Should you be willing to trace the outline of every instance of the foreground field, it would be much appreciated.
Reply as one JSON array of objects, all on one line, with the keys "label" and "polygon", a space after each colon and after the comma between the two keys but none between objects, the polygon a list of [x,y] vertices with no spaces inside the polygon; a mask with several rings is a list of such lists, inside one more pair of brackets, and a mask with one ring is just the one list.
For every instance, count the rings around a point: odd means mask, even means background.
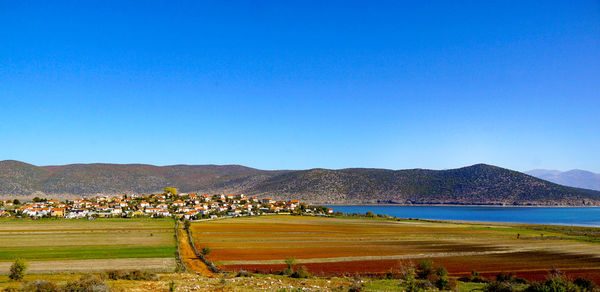
[{"label": "foreground field", "polygon": [[[283,276],[263,275],[254,275],[250,277],[235,277],[231,275],[223,275],[213,278],[209,278],[189,273],[158,274],[158,280],[143,281],[123,280],[106,280],[107,284],[114,291],[169,291],[170,282],[174,284],[175,291],[300,291],[346,291],[353,284],[353,279],[338,278],[322,279],[318,278],[304,279],[295,279]],[[80,278],[82,274],[54,274],[50,275],[28,275],[24,280],[19,282],[9,281],[6,276],[0,276],[0,291],[6,288],[21,288],[24,283],[33,282],[37,280],[43,280],[50,281],[58,285],[63,285],[68,282]],[[398,280],[378,280],[365,283],[363,291],[397,291],[400,287]]]},{"label": "foreground field", "polygon": [[558,268],[573,276],[583,276],[600,282],[600,245],[563,232],[548,230],[540,231],[524,225],[517,225],[400,221],[282,216],[263,216],[259,217],[245,217],[223,220],[200,222],[192,224],[192,231],[198,248],[207,247],[212,250],[208,258],[226,270],[275,271],[285,268],[283,261],[288,256],[295,257],[299,265],[304,265],[315,275],[382,273],[424,258],[430,258],[439,264],[446,266],[452,276],[463,276],[475,269],[485,276],[491,276],[503,271],[513,271],[519,276],[531,280],[541,280],[552,267]]},{"label": "foreground field", "polygon": [[174,267],[174,256],[175,248],[173,219],[156,219],[140,218],[138,219],[53,220],[4,219],[0,220],[0,274],[6,274],[10,265],[15,258],[21,258],[29,264],[31,273],[82,272],[119,268],[143,269],[159,271],[171,271]]},{"label": "foreground field", "polygon": [[[231,274],[222,274],[217,277],[206,277],[191,273],[170,273],[166,274],[159,274],[157,280],[104,280],[113,291],[169,291],[172,282],[176,291],[298,291],[331,291],[342,292],[347,291],[359,281],[362,291],[368,292],[375,291],[402,291],[402,282],[398,280],[378,279],[328,278],[296,279],[284,276],[266,275],[253,275],[249,277],[237,277]],[[35,275],[28,275],[20,282],[11,281],[5,276],[0,276],[0,291],[6,288],[21,288],[28,283],[40,280],[52,282],[59,286],[63,285],[70,281],[76,280],[85,275],[81,274],[39,274]],[[471,291],[482,288],[484,284],[474,283],[458,283],[457,290],[463,292]]]}]

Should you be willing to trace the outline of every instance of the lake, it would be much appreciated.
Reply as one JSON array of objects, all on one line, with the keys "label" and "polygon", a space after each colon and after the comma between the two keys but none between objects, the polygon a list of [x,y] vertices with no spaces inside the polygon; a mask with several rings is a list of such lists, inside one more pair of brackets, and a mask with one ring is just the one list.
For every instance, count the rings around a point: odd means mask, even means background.
[{"label": "lake", "polygon": [[589,226],[600,227],[600,208],[596,207],[571,207],[567,208],[553,207],[504,207],[482,206],[395,206],[385,205],[381,206],[351,205],[346,206],[327,206],[336,212],[340,211],[344,213],[359,213],[363,214],[370,211],[376,214],[388,215],[393,217],[444,220],[473,221],[548,224],[584,226]]}]

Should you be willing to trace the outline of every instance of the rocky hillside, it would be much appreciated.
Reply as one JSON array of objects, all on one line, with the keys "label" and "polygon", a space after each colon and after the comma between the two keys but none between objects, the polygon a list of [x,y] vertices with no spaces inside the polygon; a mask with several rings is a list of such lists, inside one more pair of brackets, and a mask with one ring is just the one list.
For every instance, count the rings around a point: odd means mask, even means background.
[{"label": "rocky hillside", "polygon": [[138,164],[123,165],[111,164],[80,164],[40,167],[16,161],[0,161],[0,197],[24,196],[83,195],[160,192],[166,185],[178,187],[182,192],[231,193],[244,193],[254,195],[268,195],[278,199],[298,199],[315,203],[328,204],[392,203],[409,204],[493,204],[516,205],[600,205],[600,192],[563,186],[546,181],[518,172],[493,166],[481,164],[450,170],[422,170],[351,169],[331,170],[326,169],[266,171],[235,165],[175,165],[162,167]]}]

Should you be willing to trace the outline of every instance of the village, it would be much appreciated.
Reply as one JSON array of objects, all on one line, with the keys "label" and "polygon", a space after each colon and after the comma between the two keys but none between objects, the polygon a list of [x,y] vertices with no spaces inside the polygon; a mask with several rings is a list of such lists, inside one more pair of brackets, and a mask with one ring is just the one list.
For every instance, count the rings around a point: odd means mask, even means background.
[{"label": "village", "polygon": [[253,196],[249,197],[244,194],[208,194],[184,193],[178,194],[176,189],[167,187],[163,194],[123,194],[116,196],[99,196],[62,201],[35,198],[31,201],[22,203],[18,200],[0,201],[0,217],[12,216],[34,218],[64,218],[69,219],[107,217],[129,218],[134,217],[167,217],[182,218],[188,220],[211,219],[222,217],[231,217],[261,215],[266,214],[289,214],[325,216],[333,213],[332,209],[319,206],[311,206],[298,200],[278,201],[268,197],[260,198]]}]

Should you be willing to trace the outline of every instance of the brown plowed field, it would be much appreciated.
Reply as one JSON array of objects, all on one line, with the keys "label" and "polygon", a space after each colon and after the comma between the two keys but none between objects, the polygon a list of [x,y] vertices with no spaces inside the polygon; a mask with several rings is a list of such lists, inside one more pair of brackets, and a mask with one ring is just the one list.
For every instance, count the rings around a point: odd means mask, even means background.
[{"label": "brown plowed field", "polygon": [[305,265],[313,274],[359,274],[382,273],[422,258],[430,258],[437,264],[445,266],[453,276],[468,275],[473,269],[485,276],[493,276],[500,272],[516,272],[518,276],[533,280],[541,280],[554,266],[572,276],[586,276],[600,283],[600,244],[587,242],[578,237],[545,231],[543,236],[537,231],[522,225],[451,223],[354,219],[282,216],[264,216],[260,217],[246,217],[196,223],[191,226],[197,247],[209,247],[212,251],[208,258],[224,269],[234,271],[242,269],[248,270],[271,271],[284,269],[283,260],[288,256],[295,257],[299,265]]}]

